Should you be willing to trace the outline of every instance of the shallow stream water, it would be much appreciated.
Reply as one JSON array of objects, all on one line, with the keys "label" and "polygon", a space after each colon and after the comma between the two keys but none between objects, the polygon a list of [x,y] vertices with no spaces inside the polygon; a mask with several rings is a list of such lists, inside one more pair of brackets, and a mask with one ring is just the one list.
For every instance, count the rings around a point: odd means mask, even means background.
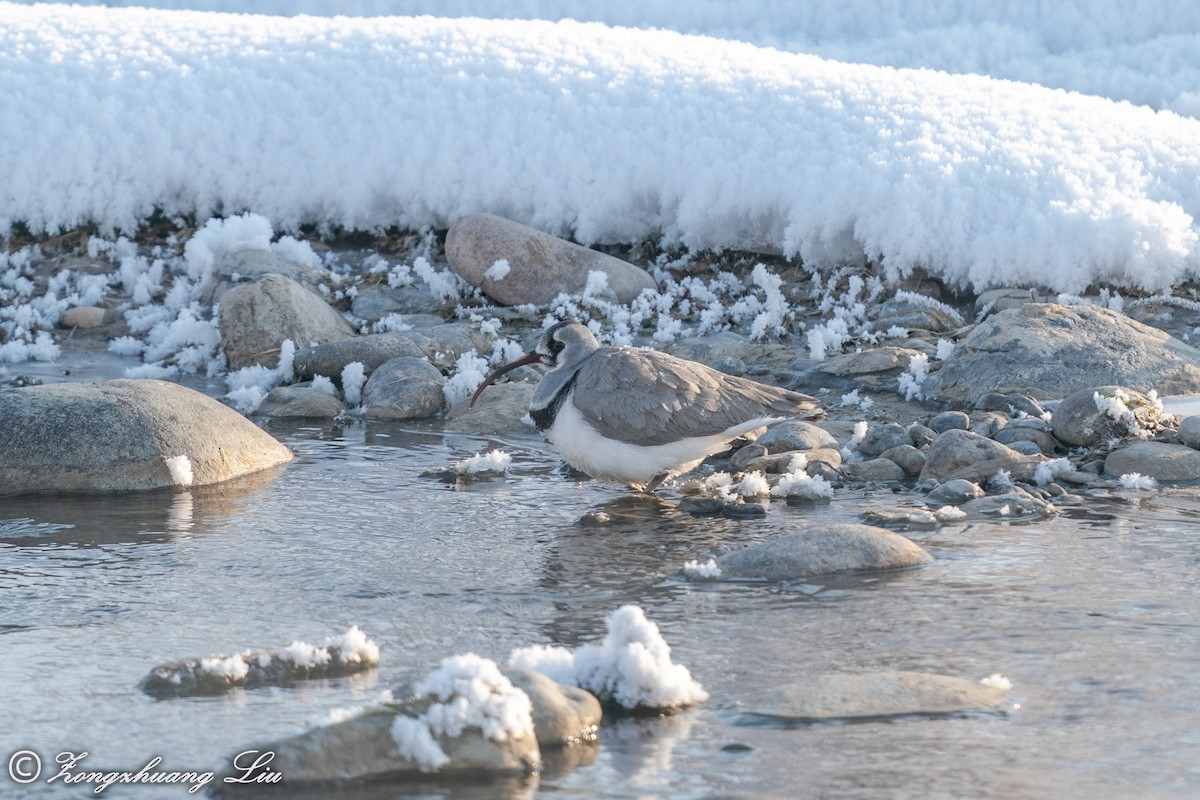
[{"label": "shallow stream water", "polygon": [[[533,434],[491,439],[443,433],[439,429],[370,422],[348,426],[270,424],[268,429],[297,452],[288,467],[223,486],[92,499],[0,498],[0,757],[29,748],[49,763],[57,753],[87,751],[90,769],[136,770],[158,755],[163,768],[205,770],[226,766],[233,753],[302,731],[337,708],[375,701],[382,691],[420,679],[444,657],[470,651],[502,661],[514,647],[538,643],[577,645],[603,636],[606,615],[624,603],[640,604],[712,699],[677,717],[606,722],[597,748],[577,749],[578,765],[555,763],[531,782],[474,785],[378,786],[328,797],[887,798],[1200,797],[1200,490],[1135,493],[1063,507],[1049,520],[961,524],[905,533],[937,557],[931,566],[892,574],[844,577],[792,584],[686,582],[679,574],[682,563],[803,526],[855,520],[865,507],[893,507],[905,494],[840,491],[831,503],[800,508],[776,503],[763,520],[737,521],[679,514],[669,491],[659,503],[562,471],[551,448]],[[1014,682],[1010,713],[795,725],[746,724],[738,703],[754,692],[825,671],[915,670],[971,678],[1001,673]],[[357,624],[381,647],[381,666],[366,675],[208,697],[156,701],[138,691],[137,683],[155,664],[188,657],[321,640]],[[507,477],[456,486],[420,475],[497,445],[515,456]],[[0,797],[93,797],[92,787],[13,783],[0,771]],[[186,787],[117,787],[105,796],[183,798]],[[581,515],[607,510],[619,523],[607,528],[580,527]]]}]

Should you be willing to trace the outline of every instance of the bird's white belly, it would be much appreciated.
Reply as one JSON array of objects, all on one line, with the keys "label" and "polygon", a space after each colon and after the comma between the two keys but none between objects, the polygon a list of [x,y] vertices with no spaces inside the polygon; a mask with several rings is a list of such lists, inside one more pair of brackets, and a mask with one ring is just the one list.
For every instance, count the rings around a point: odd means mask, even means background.
[{"label": "bird's white belly", "polygon": [[596,478],[621,482],[634,486],[643,486],[654,478],[665,473],[674,476],[695,468],[705,458],[720,451],[734,438],[761,426],[774,418],[754,419],[720,434],[688,438],[664,444],[641,446],[604,437],[586,421],[568,396],[562,404],[552,425],[543,433],[569,465]]}]

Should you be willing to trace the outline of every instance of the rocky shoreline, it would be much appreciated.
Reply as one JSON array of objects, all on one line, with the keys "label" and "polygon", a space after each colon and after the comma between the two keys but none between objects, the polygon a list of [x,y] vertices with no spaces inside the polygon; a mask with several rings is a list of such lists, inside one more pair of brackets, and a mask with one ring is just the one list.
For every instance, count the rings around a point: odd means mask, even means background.
[{"label": "rocky shoreline", "polygon": [[[490,366],[531,347],[547,319],[577,317],[612,342],[656,347],[727,372],[814,394],[828,412],[827,421],[787,424],[716,463],[733,477],[723,486],[686,481],[677,487],[696,513],[755,514],[745,507],[769,496],[812,495],[794,479],[798,470],[833,487],[867,483],[919,489],[930,512],[947,503],[935,491],[949,482],[970,481],[953,495],[972,513],[1052,513],[1051,501],[1091,490],[1200,481],[1200,419],[1177,420],[1163,408],[1158,394],[1200,394],[1200,351],[1186,342],[1200,305],[1183,297],[1156,296],[1130,300],[1104,289],[1091,298],[1048,298],[1031,289],[996,289],[968,298],[915,276],[890,286],[864,268],[812,276],[784,262],[728,253],[715,263],[700,257],[648,259],[650,270],[491,215],[468,215],[447,233],[444,250],[430,235],[403,240],[408,255],[398,263],[377,252],[355,252],[353,270],[326,251],[323,268],[311,245],[284,237],[274,244],[238,242],[229,220],[165,240],[179,256],[172,269],[167,247],[88,241],[51,256],[49,242],[7,255],[0,309],[27,323],[4,336],[36,359],[54,321],[55,352],[140,353],[145,363],[129,375],[175,377],[201,369],[224,376],[231,390],[221,399],[254,417],[442,419],[447,430],[486,435],[530,432],[525,408],[537,373],[524,368],[487,393],[473,409],[463,402]],[[4,394],[14,413],[19,409],[71,391],[66,384]],[[54,458],[14,440],[3,467],[18,472]],[[43,469],[43,491],[72,490],[81,484],[59,483]],[[0,377],[13,388],[33,381],[8,366]],[[47,443],[71,433],[38,432]],[[8,493],[40,488],[11,484]],[[152,325],[142,319],[166,308]],[[124,488],[110,481],[97,490]]]}]

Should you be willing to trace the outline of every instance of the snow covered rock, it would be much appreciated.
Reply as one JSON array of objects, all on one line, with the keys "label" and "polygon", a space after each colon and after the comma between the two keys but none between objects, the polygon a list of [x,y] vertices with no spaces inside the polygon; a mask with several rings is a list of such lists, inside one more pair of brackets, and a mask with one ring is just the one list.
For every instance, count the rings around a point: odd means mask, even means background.
[{"label": "snow covered rock", "polygon": [[942,675],[897,671],[883,671],[868,673],[830,673],[807,676],[804,681],[758,692],[744,699],[740,705],[741,714],[793,722],[816,720],[871,718],[907,715],[942,715],[974,710],[995,710],[1005,702],[1006,688],[1001,684],[991,684]]},{"label": "snow covered rock", "polygon": [[1028,460],[1026,456],[1004,445],[969,431],[953,429],[938,436],[927,453],[927,463],[920,476],[921,481],[932,479],[942,481],[960,471],[972,467],[979,467],[987,470],[989,475],[1014,463]]},{"label": "snow covered rock", "polygon": [[904,537],[881,528],[851,523],[834,523],[793,533],[778,535],[764,541],[723,555],[716,560],[724,578],[759,578],[769,580],[789,580],[841,572],[896,569],[910,567],[931,562],[932,558],[924,549]]},{"label": "snow covered rock", "polygon": [[[588,283],[589,273],[599,271],[607,276],[608,287],[621,303],[629,303],[645,289],[657,289],[654,280],[647,272],[627,262],[564,240],[519,223],[490,214],[476,213],[462,217],[451,226],[446,236],[445,250],[448,261],[455,273],[503,305],[547,304],[561,293],[574,294],[582,292]],[[493,270],[494,265],[502,260],[508,263],[507,271]]]},{"label": "snow covered rock", "polygon": [[268,417],[320,418],[331,418],[347,409],[347,404],[335,395],[315,387],[309,382],[276,387],[271,390],[262,405],[254,412],[255,416]]},{"label": "snow covered rock", "polygon": [[1200,393],[1200,351],[1159,331],[1101,306],[1066,307],[1054,304],[1027,304],[993,315],[963,338],[933,377],[936,398],[950,402],[972,402],[986,392],[1020,392],[1040,398],[1057,398],[1087,387],[1116,383],[1147,391],[1153,388],[1164,394]]},{"label": "snow covered rock", "polygon": [[339,781],[392,780],[413,779],[428,781],[432,774],[454,778],[531,774],[542,762],[534,731],[530,698],[499,671],[495,663],[471,654],[444,659],[441,666],[416,685],[416,696],[368,710],[356,716],[257,748],[276,755],[268,766],[291,786]]},{"label": "snow covered rock", "polygon": [[461,354],[490,348],[484,335],[468,324],[454,323],[427,328],[366,335],[298,349],[295,358],[295,370],[298,377],[308,378],[314,375],[340,375],[346,365],[356,362],[361,363],[368,375],[390,359],[401,357],[425,358],[439,368],[450,368]]},{"label": "snow covered rock", "polygon": [[1130,473],[1136,473],[1161,481],[1191,481],[1200,480],[1200,451],[1185,445],[1151,441],[1141,441],[1113,451],[1106,457],[1104,465],[1105,474],[1114,477]]},{"label": "snow covered rock", "polygon": [[219,318],[222,346],[231,371],[256,364],[272,368],[278,365],[280,346],[285,339],[301,345],[332,342],[352,338],[355,334],[353,327],[319,296],[287,277],[275,274],[269,274],[251,283],[232,288],[220,299]]},{"label": "snow covered rock", "polygon": [[1143,438],[1153,435],[1163,428],[1174,424],[1176,418],[1165,411],[1157,397],[1146,395],[1125,386],[1104,385],[1086,388],[1071,394],[1060,402],[1052,417],[1052,429],[1055,437],[1071,446],[1092,445],[1131,436]]},{"label": "snow covered rock", "polygon": [[0,391],[0,493],[55,492],[89,493],[153,489],[177,485],[181,470],[172,471],[167,461],[185,456],[190,466],[187,485],[200,486],[219,482],[288,462],[292,452],[240,414],[199,392],[171,383],[154,380],[115,380],[45,385]]},{"label": "snow covered rock", "polygon": [[587,690],[561,684],[537,671],[510,667],[503,672],[516,687],[524,691],[531,701],[533,723],[537,742],[541,748],[559,747],[594,740],[602,715],[602,708],[598,699]]},{"label": "snow covered rock", "polygon": [[250,688],[269,685],[286,686],[298,680],[337,677],[354,674],[374,668],[379,662],[379,647],[357,626],[352,626],[346,633],[335,637],[327,637],[321,646],[295,640],[287,647],[189,659],[158,665],[140,682],[139,689],[157,698],[220,694],[235,687]]},{"label": "snow covered rock", "polygon": [[518,432],[533,432],[533,426],[523,421],[527,418],[534,385],[530,383],[507,382],[492,385],[478,400],[473,407],[465,402],[458,403],[448,412],[445,423],[447,429],[463,433],[488,435]]},{"label": "snow covered rock", "polygon": [[647,619],[642,609],[634,605],[624,605],[608,616],[606,634],[600,642],[582,645],[574,650],[555,645],[538,645],[515,649],[510,656],[508,668],[530,669],[541,673],[565,685],[578,686],[594,694],[603,702],[628,711],[657,713],[672,712],[708,699],[708,694],[691,675],[687,667],[672,660],[671,649],[654,623]]},{"label": "snow covered rock", "polygon": [[445,400],[443,389],[445,380],[440,371],[423,358],[411,357],[398,357],[386,361],[372,372],[363,389],[362,403],[367,417],[398,419],[414,419],[432,416],[443,407]]}]

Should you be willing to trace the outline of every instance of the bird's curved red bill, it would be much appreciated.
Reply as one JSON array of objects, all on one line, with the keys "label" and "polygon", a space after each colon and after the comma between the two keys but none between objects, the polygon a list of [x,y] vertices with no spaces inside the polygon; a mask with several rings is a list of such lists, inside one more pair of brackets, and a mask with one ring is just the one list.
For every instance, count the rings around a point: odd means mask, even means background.
[{"label": "bird's curved red bill", "polygon": [[542,362],[542,358],[541,354],[534,352],[495,370],[487,376],[474,393],[469,403],[469,407],[473,407],[476,401],[483,391],[497,379],[503,375],[519,367]]}]

